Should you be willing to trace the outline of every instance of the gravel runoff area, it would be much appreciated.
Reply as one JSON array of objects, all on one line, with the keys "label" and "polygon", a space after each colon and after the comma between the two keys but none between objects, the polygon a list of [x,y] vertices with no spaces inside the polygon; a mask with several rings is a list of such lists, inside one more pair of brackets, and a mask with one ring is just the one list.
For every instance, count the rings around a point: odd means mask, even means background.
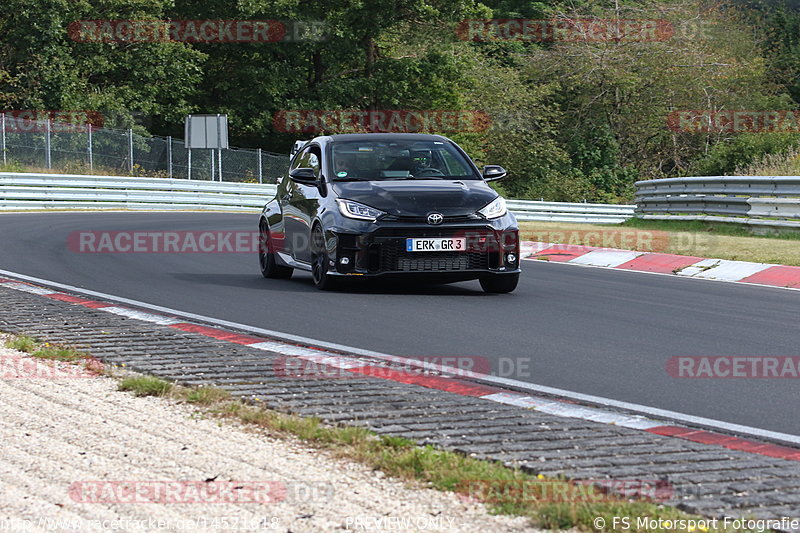
[{"label": "gravel runoff area", "polygon": [[[75,377],[63,363],[46,362],[0,347],[0,531],[279,531],[283,532],[370,531],[404,531],[492,532],[535,531],[523,517],[491,516],[483,505],[462,500],[454,494],[414,487],[353,462],[338,459],[291,439],[279,439],[231,422],[200,416],[193,407],[163,398],[139,397],[117,391],[117,380],[107,377]],[[50,375],[48,365],[55,365],[66,373],[57,378],[32,376]],[[160,498],[170,503],[151,503]]]}]

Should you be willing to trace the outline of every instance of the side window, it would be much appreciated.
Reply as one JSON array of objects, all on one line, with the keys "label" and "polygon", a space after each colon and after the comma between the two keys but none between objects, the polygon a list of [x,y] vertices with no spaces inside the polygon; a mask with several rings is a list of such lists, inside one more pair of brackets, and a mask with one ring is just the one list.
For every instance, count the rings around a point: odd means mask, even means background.
[{"label": "side window", "polygon": [[320,163],[321,158],[319,149],[315,147],[309,148],[306,164],[303,165],[314,170],[316,176],[319,177],[321,168]]},{"label": "side window", "polygon": [[290,170],[294,170],[296,168],[306,166],[302,164],[305,159],[306,161],[310,149],[306,149],[297,154],[297,155],[291,164]]}]

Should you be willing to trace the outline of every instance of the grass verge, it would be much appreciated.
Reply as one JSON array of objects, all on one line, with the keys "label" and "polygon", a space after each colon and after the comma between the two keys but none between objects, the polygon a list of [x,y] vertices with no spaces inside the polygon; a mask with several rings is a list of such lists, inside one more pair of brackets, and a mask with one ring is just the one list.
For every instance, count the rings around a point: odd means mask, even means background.
[{"label": "grass verge", "polygon": [[[743,531],[734,529],[714,529],[692,526],[692,520],[701,525],[701,519],[655,502],[620,499],[589,485],[532,475],[494,462],[485,461],[427,446],[420,446],[405,438],[378,435],[363,428],[348,426],[327,426],[318,419],[288,415],[232,399],[226,391],[210,387],[198,388],[183,387],[150,377],[124,379],[119,388],[141,396],[159,396],[202,406],[205,414],[259,428],[280,436],[297,438],[337,457],[356,461],[394,477],[418,483],[439,490],[457,492],[463,497],[485,502],[494,513],[530,517],[536,526],[549,529],[563,529],[576,528],[587,531],[616,531],[614,516],[648,517],[653,520],[686,521],[686,528],[677,527],[671,531]],[[663,528],[638,527],[634,521],[629,531],[662,531]],[[608,527],[596,528],[598,517],[603,518]],[[161,381],[160,386],[153,386],[154,381]]]},{"label": "grass verge", "polygon": [[615,248],[648,252],[666,253],[701,257],[800,266],[800,233],[781,233],[757,235],[738,225],[695,221],[656,221],[632,219],[621,224],[609,225],[575,224],[543,222],[520,222],[520,231],[522,240]]},{"label": "grass verge", "polygon": [[[118,389],[141,397],[148,396],[160,397],[196,406],[202,414],[260,429],[279,437],[296,438],[318,449],[325,450],[335,457],[356,461],[394,477],[437,490],[455,492],[465,499],[485,502],[493,513],[528,517],[536,527],[559,530],[574,528],[584,531],[620,531],[620,526],[614,517],[632,517],[626,532],[663,532],[665,521],[670,521],[668,528],[671,532],[746,532],[742,529],[704,527],[709,521],[654,501],[626,499],[604,492],[586,480],[579,482],[545,478],[497,463],[417,444],[405,438],[378,435],[366,429],[352,426],[329,426],[316,418],[288,415],[235,399],[226,391],[212,387],[183,387],[153,376],[131,375],[119,377],[113,371],[106,374],[119,379]],[[14,336],[6,341],[5,346],[32,354],[51,348],[25,336]],[[60,360],[76,362],[87,356],[73,349],[75,357]],[[659,492],[645,491],[658,500]],[[645,516],[648,520],[641,524],[636,520]],[[604,526],[598,527],[598,520],[603,520]],[[620,482],[615,481],[610,484],[618,487]]]},{"label": "grass verge", "polygon": [[9,337],[5,343],[6,347],[26,353],[36,358],[55,361],[67,362],[92,361],[89,355],[72,347],[61,345],[46,343],[40,343],[31,337],[23,335]]}]

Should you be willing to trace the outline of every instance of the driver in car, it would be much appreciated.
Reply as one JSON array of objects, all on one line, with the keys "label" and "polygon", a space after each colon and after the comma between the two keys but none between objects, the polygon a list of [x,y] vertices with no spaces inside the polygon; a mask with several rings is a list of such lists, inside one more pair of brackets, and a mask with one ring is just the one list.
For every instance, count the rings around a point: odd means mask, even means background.
[{"label": "driver in car", "polygon": [[413,150],[410,154],[412,161],[410,172],[413,176],[424,175],[431,176],[442,175],[441,170],[433,166],[434,159],[430,150]]}]

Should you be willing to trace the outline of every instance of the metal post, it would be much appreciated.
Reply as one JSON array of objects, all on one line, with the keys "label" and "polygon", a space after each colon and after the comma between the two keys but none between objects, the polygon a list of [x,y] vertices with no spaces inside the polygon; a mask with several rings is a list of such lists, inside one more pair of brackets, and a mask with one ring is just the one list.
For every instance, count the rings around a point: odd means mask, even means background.
[{"label": "metal post", "polygon": [[45,156],[46,160],[46,168],[50,169],[52,168],[51,149],[51,120],[48,118],[46,121],[46,134],[45,138],[46,146],[46,152]]},{"label": "metal post", "polygon": [[260,184],[263,183],[262,161],[262,151],[259,147],[259,149],[257,149],[257,156],[258,160],[257,164],[258,174],[258,179]]},{"label": "metal post", "polygon": [[187,151],[188,156],[187,156],[188,178],[190,181],[192,178],[192,151],[190,147]]},{"label": "metal post", "polygon": [[90,171],[93,171],[93,128],[92,124],[88,124],[88,141],[87,146],[89,167]]},{"label": "metal post", "polygon": [[134,167],[133,156],[134,158],[133,143],[133,130],[129,128],[128,132],[129,142],[129,166],[130,174],[133,174]]},{"label": "metal post", "polygon": [[222,156],[221,133],[221,125],[222,119],[220,114],[217,114],[217,138],[218,136],[217,142],[218,152],[219,180],[221,182],[223,181],[222,170]]},{"label": "metal post", "polygon": [[168,174],[169,178],[173,178],[173,170],[172,137],[168,135],[167,139],[168,147],[167,146],[168,164]]},{"label": "metal post", "polygon": [[215,162],[214,151],[212,148],[210,151],[211,172],[211,181],[215,181]]},{"label": "metal post", "polygon": [[2,152],[3,164],[5,165],[7,164],[6,145],[6,116],[3,112],[0,116],[0,120],[1,124],[0,127],[2,130]]}]

